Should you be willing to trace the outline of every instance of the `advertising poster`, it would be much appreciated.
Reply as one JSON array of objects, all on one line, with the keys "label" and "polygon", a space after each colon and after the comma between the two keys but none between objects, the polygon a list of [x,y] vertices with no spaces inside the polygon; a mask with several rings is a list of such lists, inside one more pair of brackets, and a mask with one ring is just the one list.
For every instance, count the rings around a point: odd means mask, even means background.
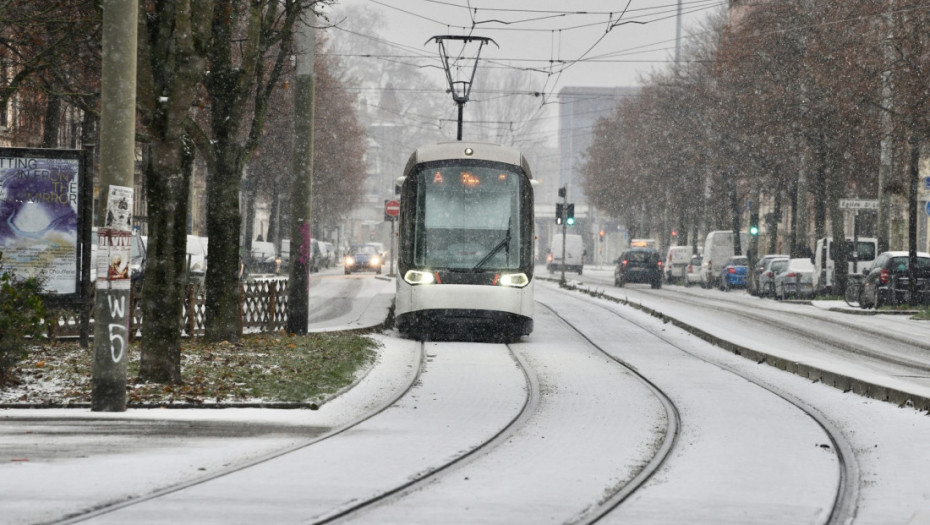
[{"label": "advertising poster", "polygon": [[80,153],[76,151],[6,149],[0,147],[0,248],[4,268],[23,278],[35,276],[44,279],[44,291],[55,294],[74,294],[78,292],[78,246],[79,242],[78,219],[81,167]]},{"label": "advertising poster", "polygon": [[98,231],[97,255],[96,259],[97,271],[96,285],[98,289],[114,289],[129,290],[131,281],[130,267],[132,234],[131,229],[131,216],[133,197],[133,188],[110,185],[107,202],[106,226]]}]

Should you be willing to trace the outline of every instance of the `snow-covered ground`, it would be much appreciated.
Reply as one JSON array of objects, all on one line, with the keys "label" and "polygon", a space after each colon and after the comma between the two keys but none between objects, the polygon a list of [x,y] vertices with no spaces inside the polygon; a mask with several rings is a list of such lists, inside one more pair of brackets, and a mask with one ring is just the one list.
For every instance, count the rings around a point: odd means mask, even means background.
[{"label": "snow-covered ground", "polygon": [[[930,417],[921,412],[857,396],[733,355],[654,317],[628,307],[537,283],[537,330],[514,348],[537,377],[541,394],[532,414],[501,443],[366,512],[353,517],[365,523],[506,522],[561,522],[573,520],[628,477],[624,469],[649,455],[641,445],[663,426],[655,408],[614,362],[593,349],[592,342],[646,376],[673,399],[681,415],[680,442],[656,476],[605,519],[611,523],[823,523],[836,482],[836,456],[823,433],[803,413],[759,384],[801,400],[829,421],[855,451],[858,497],[853,523],[930,524]],[[446,343],[428,345],[421,361],[418,345],[389,333],[378,337],[384,344],[377,364],[356,387],[316,410],[133,410],[114,415],[80,410],[0,410],[0,515],[4,523],[34,523],[59,519],[70,513],[143,495],[180,483],[184,487],[220,471],[232,474],[175,495],[94,518],[91,522],[189,522],[190,512],[218,523],[268,521],[312,522],[345,506],[348,501],[396,486],[396,478],[412,479],[460,454],[507,421],[522,396],[519,376],[493,345],[477,345],[481,352]],[[361,416],[384,409],[369,425],[343,435],[329,435]],[[571,334],[550,311],[550,307],[581,330],[591,343]],[[279,455],[259,468],[240,467]],[[471,437],[456,429],[459,424],[476,433]],[[468,375],[484,370],[498,372],[484,377]],[[412,384],[412,390],[399,401],[394,399]],[[402,456],[403,442],[415,446]]]}]

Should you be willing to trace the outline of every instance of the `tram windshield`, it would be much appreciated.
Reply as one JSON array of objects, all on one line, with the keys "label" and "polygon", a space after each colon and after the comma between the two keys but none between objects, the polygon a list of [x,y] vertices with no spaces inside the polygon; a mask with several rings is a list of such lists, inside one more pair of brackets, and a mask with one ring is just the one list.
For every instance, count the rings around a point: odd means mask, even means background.
[{"label": "tram windshield", "polygon": [[418,173],[416,217],[414,231],[414,264],[421,267],[440,268],[468,271],[515,269],[520,267],[520,217],[521,175],[506,165],[487,166],[471,165],[442,165],[425,167]]}]

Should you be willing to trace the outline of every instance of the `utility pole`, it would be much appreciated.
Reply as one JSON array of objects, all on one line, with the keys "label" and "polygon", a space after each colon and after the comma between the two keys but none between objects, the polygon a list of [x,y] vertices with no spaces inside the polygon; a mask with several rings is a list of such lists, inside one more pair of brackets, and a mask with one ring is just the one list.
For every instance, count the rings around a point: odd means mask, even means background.
[{"label": "utility pole", "polygon": [[289,274],[287,331],[294,334],[306,334],[308,330],[309,310],[309,276],[312,265],[312,257],[310,209],[313,168],[313,126],[315,79],[314,73],[315,45],[315,28],[311,25],[315,20],[315,16],[311,11],[304,20],[298,21],[295,33],[296,61],[296,73],[294,95],[294,139],[292,204],[290,236],[291,240]]},{"label": "utility pole", "polygon": [[891,66],[895,59],[893,45],[894,24],[893,11],[894,1],[890,0],[885,16],[884,25],[885,35],[882,43],[884,54],[884,69],[881,74],[882,92],[882,113],[880,118],[881,130],[880,153],[880,161],[878,173],[878,195],[877,240],[879,253],[889,250],[889,221],[890,205],[889,198],[886,194],[885,187],[893,172],[893,142],[894,124],[892,118],[894,99]]},{"label": "utility pole", "polygon": [[[566,254],[567,221],[565,216],[561,216],[562,234],[562,243],[561,266],[561,272],[560,283],[565,284],[566,282],[565,276]],[[558,193],[562,200],[562,209],[564,213],[567,213],[567,188],[564,186],[559,189]]]},{"label": "utility pole", "polygon": [[92,411],[121,412],[126,410],[126,381],[128,357],[129,321],[131,314],[129,265],[130,261],[131,221],[133,206],[133,181],[135,158],[135,126],[138,6],[137,0],[103,0],[100,156],[100,203],[95,220],[98,230],[97,271],[95,305],[94,356],[92,379]]}]

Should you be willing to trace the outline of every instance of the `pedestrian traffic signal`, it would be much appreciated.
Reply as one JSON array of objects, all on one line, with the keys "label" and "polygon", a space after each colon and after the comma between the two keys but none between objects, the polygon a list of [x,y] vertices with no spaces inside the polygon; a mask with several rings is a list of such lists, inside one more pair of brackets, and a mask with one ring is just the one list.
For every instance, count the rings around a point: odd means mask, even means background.
[{"label": "pedestrian traffic signal", "polygon": [[555,219],[557,224],[561,225],[563,222],[563,204],[557,202],[556,206]]},{"label": "pedestrian traffic signal", "polygon": [[567,225],[571,226],[575,223],[574,216],[574,203],[570,204],[567,204],[566,211],[566,216],[565,220]]}]

